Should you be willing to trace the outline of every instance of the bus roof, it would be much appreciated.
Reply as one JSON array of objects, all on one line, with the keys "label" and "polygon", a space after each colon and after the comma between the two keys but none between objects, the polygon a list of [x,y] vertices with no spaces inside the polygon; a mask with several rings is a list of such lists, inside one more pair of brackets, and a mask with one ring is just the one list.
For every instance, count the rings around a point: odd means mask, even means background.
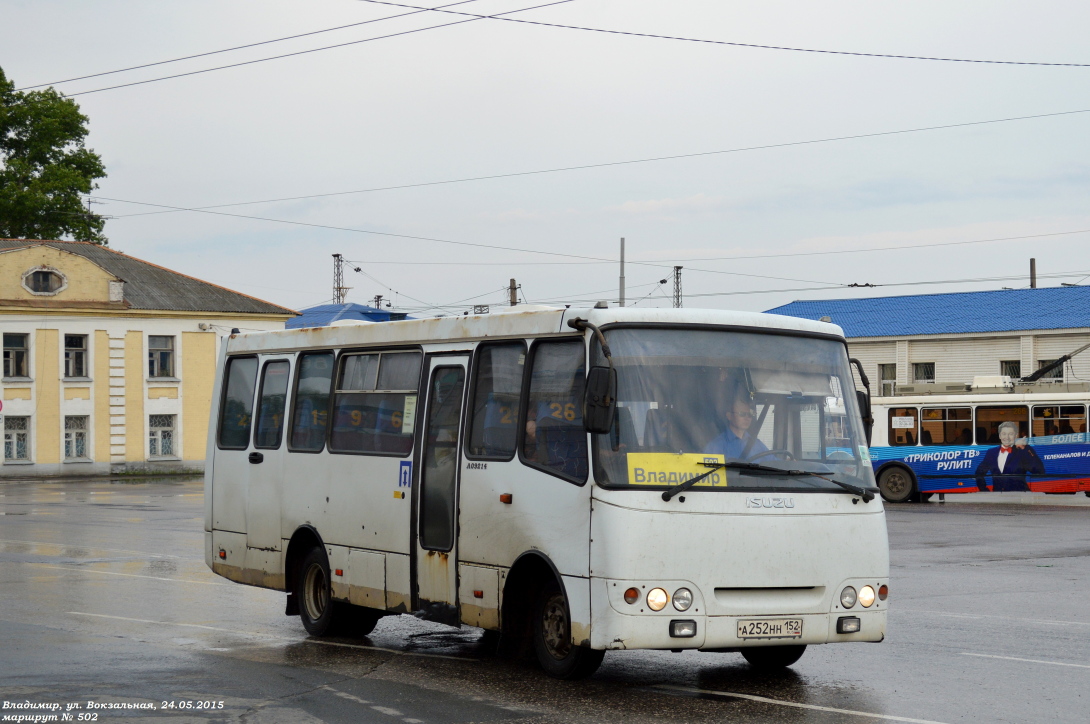
[{"label": "bus roof", "polygon": [[836,325],[799,318],[753,312],[695,309],[651,308],[564,308],[535,305],[520,305],[484,314],[408,320],[367,324],[295,329],[234,334],[229,338],[228,349],[229,353],[264,352],[304,348],[329,348],[346,346],[473,342],[494,338],[512,338],[562,334],[577,336],[582,333],[567,326],[567,320],[580,317],[600,326],[615,323],[675,324],[743,327],[809,334],[820,334],[843,338],[843,331]]}]

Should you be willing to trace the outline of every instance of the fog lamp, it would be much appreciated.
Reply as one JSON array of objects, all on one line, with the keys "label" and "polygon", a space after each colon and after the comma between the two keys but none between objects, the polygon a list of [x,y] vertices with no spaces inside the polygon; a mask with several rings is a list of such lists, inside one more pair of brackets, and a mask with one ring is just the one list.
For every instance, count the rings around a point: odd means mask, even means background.
[{"label": "fog lamp", "polygon": [[655,588],[647,593],[647,604],[650,609],[654,611],[660,611],[666,606],[669,601],[669,596],[665,590],[661,588]]},{"label": "fog lamp", "polygon": [[861,630],[861,620],[857,617],[838,617],[836,630],[838,634],[856,633]]},{"label": "fog lamp", "polygon": [[670,636],[677,638],[691,638],[696,636],[696,622],[691,620],[675,620],[670,622]]},{"label": "fog lamp", "polygon": [[875,590],[870,586],[868,585],[861,588],[858,595],[858,602],[865,608],[869,608],[875,602]]},{"label": "fog lamp", "polygon": [[690,590],[686,588],[678,588],[673,595],[673,605],[676,610],[681,611],[687,610],[692,605],[692,594]]},{"label": "fog lamp", "polygon": [[851,586],[847,586],[842,591],[840,595],[840,602],[843,608],[848,609],[852,608],[857,603],[857,594],[855,589]]}]

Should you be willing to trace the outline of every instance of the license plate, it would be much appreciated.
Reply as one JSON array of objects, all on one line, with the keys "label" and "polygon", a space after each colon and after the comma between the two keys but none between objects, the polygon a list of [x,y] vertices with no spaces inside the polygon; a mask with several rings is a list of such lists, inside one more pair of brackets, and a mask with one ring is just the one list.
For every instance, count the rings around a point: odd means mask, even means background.
[{"label": "license plate", "polygon": [[787,619],[755,619],[739,620],[737,626],[737,637],[743,639],[797,638],[802,636],[803,620],[795,618]]}]

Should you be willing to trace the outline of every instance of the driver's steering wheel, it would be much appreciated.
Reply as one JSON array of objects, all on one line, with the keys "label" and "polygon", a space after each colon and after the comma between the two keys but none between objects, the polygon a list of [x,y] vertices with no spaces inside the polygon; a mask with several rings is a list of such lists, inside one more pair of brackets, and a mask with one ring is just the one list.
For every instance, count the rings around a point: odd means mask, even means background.
[{"label": "driver's steering wheel", "polygon": [[778,455],[785,456],[791,460],[798,460],[790,451],[783,449],[773,449],[771,450],[766,450],[749,457],[747,461],[755,461],[761,458],[773,455]]}]

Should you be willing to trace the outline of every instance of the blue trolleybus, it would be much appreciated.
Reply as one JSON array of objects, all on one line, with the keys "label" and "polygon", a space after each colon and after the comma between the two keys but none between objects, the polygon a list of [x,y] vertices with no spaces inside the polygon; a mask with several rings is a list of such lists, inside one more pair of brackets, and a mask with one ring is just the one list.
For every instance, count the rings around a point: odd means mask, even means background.
[{"label": "blue trolleybus", "polygon": [[1065,494],[1084,493],[1090,497],[1090,441],[1087,437],[1087,404],[1090,399],[1090,386],[1084,384],[1022,383],[1006,378],[978,378],[970,385],[918,385],[892,396],[873,399],[874,428],[870,452],[878,486],[888,502],[924,501],[936,493],[971,493],[985,491],[1023,491]]}]

